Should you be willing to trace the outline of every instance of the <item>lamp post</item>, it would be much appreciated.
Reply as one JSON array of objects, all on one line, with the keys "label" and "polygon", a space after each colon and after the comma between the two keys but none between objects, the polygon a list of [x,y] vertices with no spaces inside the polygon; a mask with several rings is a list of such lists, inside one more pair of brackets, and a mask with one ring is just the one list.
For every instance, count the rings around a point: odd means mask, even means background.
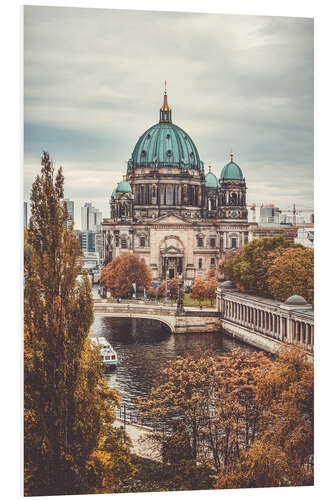
[{"label": "lamp post", "polygon": [[181,273],[179,273],[178,278],[179,281],[178,286],[178,291],[177,310],[177,314],[181,314],[184,313],[183,294],[183,278]]},{"label": "lamp post", "polygon": [[169,304],[170,300],[170,291],[168,285],[168,278],[166,278],[165,285],[166,283],[165,294],[165,305]]}]

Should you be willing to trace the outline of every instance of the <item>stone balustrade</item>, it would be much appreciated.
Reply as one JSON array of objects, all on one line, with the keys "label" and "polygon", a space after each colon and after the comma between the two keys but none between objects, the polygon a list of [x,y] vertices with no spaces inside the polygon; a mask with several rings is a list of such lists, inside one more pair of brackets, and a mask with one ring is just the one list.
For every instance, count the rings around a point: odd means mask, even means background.
[{"label": "stone balustrade", "polygon": [[217,289],[217,306],[220,316],[222,329],[243,341],[272,352],[276,350],[278,343],[296,344],[305,348],[309,353],[313,353],[314,337],[314,320],[313,307],[301,297],[297,296],[292,297],[285,302],[280,302],[255,296],[245,292],[241,292],[229,285],[225,289],[223,285]]}]

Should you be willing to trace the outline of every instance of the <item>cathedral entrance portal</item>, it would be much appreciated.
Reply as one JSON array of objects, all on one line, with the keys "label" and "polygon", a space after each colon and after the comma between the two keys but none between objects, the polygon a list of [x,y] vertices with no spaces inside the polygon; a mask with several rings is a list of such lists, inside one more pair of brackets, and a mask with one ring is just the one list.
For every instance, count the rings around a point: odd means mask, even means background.
[{"label": "cathedral entrance portal", "polygon": [[162,258],[162,280],[168,279],[172,279],[180,274],[182,274],[183,270],[183,256],[179,256],[163,255]]}]

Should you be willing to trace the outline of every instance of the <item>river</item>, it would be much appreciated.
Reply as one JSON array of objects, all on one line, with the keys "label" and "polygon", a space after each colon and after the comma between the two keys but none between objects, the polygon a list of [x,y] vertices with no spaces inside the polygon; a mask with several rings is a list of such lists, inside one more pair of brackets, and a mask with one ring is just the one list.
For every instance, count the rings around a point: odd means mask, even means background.
[{"label": "river", "polygon": [[135,402],[138,397],[146,398],[160,371],[168,361],[199,349],[212,351],[219,353],[229,351],[237,345],[247,350],[252,349],[219,332],[209,333],[171,334],[167,326],[155,320],[119,318],[96,316],[92,328],[92,334],[105,337],[111,343],[118,355],[118,366],[111,373],[106,375],[110,387],[118,389],[129,413],[135,414]]}]

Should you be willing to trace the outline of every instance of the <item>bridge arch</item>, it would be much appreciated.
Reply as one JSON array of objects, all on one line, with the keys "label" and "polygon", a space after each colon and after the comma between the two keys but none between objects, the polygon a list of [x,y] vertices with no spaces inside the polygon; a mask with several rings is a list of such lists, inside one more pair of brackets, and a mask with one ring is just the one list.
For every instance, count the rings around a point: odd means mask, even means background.
[{"label": "bridge arch", "polygon": [[95,310],[95,315],[106,317],[124,318],[131,319],[146,319],[158,321],[164,324],[169,327],[171,333],[175,333],[175,318],[171,316],[167,316],[154,314],[148,314],[137,312],[106,312]]}]

